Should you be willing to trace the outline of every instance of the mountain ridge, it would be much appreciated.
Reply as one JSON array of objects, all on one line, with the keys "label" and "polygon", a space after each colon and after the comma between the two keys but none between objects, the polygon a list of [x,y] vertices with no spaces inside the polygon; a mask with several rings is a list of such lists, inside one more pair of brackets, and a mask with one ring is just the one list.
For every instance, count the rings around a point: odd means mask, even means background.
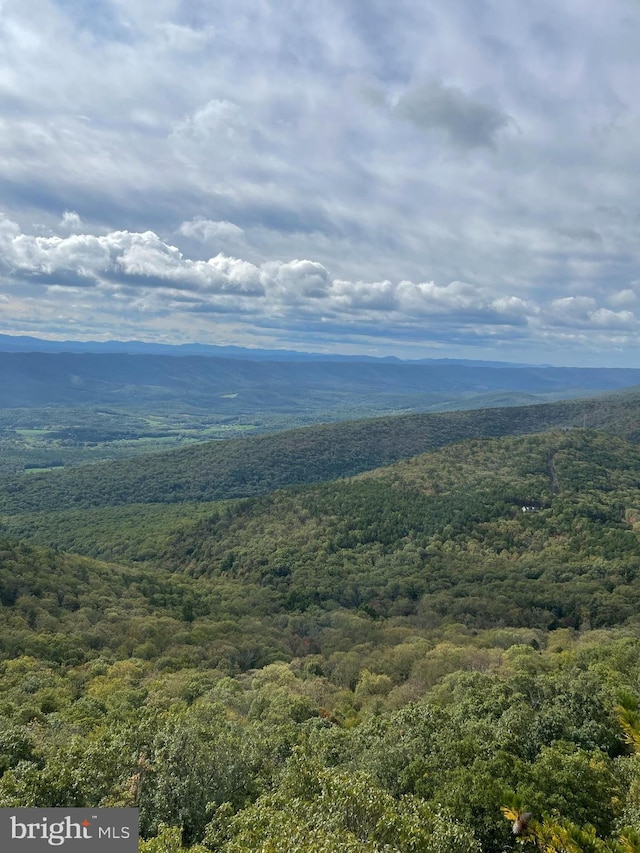
[{"label": "mountain ridge", "polygon": [[164,355],[79,353],[0,353],[0,406],[7,408],[69,404],[114,404],[133,399],[158,404],[177,400],[189,407],[201,406],[232,411],[281,408],[292,411],[310,407],[355,403],[362,399],[397,398],[396,405],[411,404],[412,400],[428,406],[429,394],[451,395],[496,392],[579,395],[640,385],[640,369],[626,368],[481,367],[456,364],[436,364],[355,362],[276,362],[239,360],[190,355],[179,358]]},{"label": "mountain ridge", "polygon": [[57,340],[43,339],[31,336],[0,334],[0,352],[76,352],[144,354],[161,354],[177,356],[198,355],[248,360],[287,361],[291,360],[379,362],[427,364],[456,364],[472,366],[501,367],[538,367],[551,365],[458,358],[402,358],[392,355],[382,356],[313,352],[284,349],[277,349],[194,343],[168,344],[135,340],[122,341],[118,340],[99,341]]},{"label": "mountain ridge", "polygon": [[208,501],[257,495],[285,486],[323,481],[354,475],[461,440],[538,432],[554,428],[588,427],[605,430],[633,441],[640,440],[640,397],[637,393],[512,408],[406,415],[330,424],[224,441],[205,442],[171,451],[151,453],[123,461],[98,462],[74,468],[16,475],[0,483],[0,511],[9,514],[28,511],[142,503]]}]

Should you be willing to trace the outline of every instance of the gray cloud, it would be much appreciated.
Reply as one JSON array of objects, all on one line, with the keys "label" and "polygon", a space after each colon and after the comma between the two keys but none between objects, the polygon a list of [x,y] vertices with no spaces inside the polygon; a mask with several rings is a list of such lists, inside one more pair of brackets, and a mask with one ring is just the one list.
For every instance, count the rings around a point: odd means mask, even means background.
[{"label": "gray cloud", "polygon": [[436,82],[431,82],[408,90],[398,100],[394,109],[396,115],[412,123],[420,129],[427,131],[443,131],[453,144],[464,149],[493,146],[500,132],[508,127],[512,120],[509,116],[496,108],[471,97],[458,88],[448,87]]}]

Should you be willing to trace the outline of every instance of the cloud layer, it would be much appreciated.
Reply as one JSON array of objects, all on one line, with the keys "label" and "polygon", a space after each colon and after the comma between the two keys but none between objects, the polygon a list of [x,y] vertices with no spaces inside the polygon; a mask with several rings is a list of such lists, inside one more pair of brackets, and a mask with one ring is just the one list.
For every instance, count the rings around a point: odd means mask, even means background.
[{"label": "cloud layer", "polygon": [[[632,288],[610,295],[608,306],[585,294],[538,301],[496,288],[455,281],[442,285],[429,281],[355,281],[333,277],[325,265],[313,260],[266,261],[258,264],[222,253],[203,259],[190,258],[152,232],[115,231],[100,235],[77,233],[64,236],[41,236],[23,233],[17,224],[6,218],[0,221],[0,258],[4,302],[18,319],[37,316],[41,325],[59,331],[61,314],[70,324],[85,326],[86,333],[103,335],[105,327],[128,334],[142,327],[160,339],[170,327],[201,335],[215,323],[225,328],[250,329],[267,339],[284,334],[304,335],[317,342],[369,340],[390,344],[449,343],[498,346],[525,340],[542,346],[568,339],[598,345],[612,342],[633,344],[640,331],[640,325],[631,307],[638,299]],[[237,236],[231,224],[199,221],[183,224],[179,232],[216,235]],[[77,221],[69,214],[63,218],[62,227]]]},{"label": "cloud layer", "polygon": [[411,354],[482,355],[587,363],[637,360],[638,331],[640,152],[640,5],[629,0],[605,8],[594,0],[545,0],[533,5],[464,0],[455,4],[330,1],[320,4],[159,0],[72,0],[3,0],[0,10],[0,205],[0,330],[65,336],[134,337],[357,349]]}]

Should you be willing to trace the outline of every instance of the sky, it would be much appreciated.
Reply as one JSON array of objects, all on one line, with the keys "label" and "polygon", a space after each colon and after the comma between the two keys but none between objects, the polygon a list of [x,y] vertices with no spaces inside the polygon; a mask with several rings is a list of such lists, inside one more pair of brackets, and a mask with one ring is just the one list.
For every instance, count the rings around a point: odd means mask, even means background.
[{"label": "sky", "polygon": [[575,365],[640,366],[640,0],[539,0],[535,3],[472,0],[79,0],[0,0],[0,332],[57,339],[191,342],[407,357],[458,357]]}]

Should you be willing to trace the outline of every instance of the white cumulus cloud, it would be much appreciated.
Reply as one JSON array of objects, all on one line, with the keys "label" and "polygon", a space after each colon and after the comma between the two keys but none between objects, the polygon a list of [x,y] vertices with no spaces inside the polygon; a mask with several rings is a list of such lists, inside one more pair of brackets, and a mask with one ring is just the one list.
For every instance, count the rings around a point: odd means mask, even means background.
[{"label": "white cumulus cloud", "polygon": [[243,229],[236,225],[227,221],[214,221],[198,216],[188,221],[182,222],[177,232],[182,235],[206,244],[211,244],[235,242],[243,239],[244,235]]},{"label": "white cumulus cloud", "polygon": [[274,260],[257,263],[220,252],[206,259],[191,258],[153,232],[113,231],[103,235],[79,234],[46,237],[25,232],[7,217],[0,219],[0,278],[5,294],[20,294],[23,306],[31,300],[60,317],[67,314],[71,322],[90,325],[92,317],[110,318],[115,325],[129,315],[143,317],[150,327],[163,316],[184,317],[185,328],[191,328],[196,315],[202,324],[224,316],[233,317],[249,331],[253,326],[279,328],[283,322],[294,330],[316,325],[330,335],[349,328],[349,335],[384,335],[419,341],[426,335],[431,339],[462,338],[470,334],[508,342],[526,334],[531,341],[580,337],[588,327],[603,335],[607,332],[635,340],[639,325],[631,309],[612,310],[592,296],[574,295],[544,301],[524,298],[494,287],[456,280],[442,284],[432,281],[391,280],[369,281],[335,278],[324,264],[312,259]]}]

